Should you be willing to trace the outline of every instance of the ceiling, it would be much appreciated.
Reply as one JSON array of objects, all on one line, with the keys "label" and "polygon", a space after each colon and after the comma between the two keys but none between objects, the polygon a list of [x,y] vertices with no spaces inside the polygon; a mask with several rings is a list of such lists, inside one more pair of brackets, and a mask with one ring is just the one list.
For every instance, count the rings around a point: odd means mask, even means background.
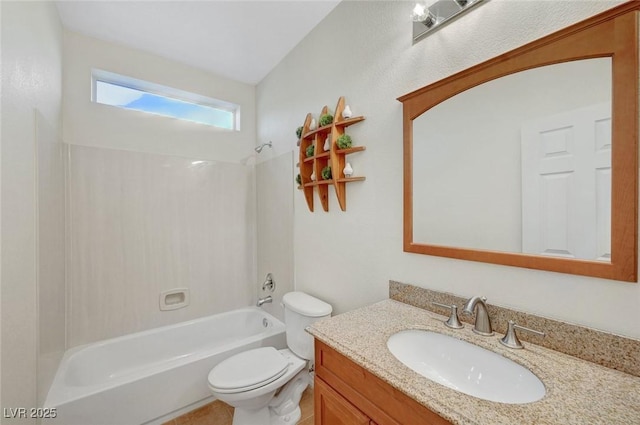
[{"label": "ceiling", "polygon": [[251,84],[257,84],[338,4],[341,0],[294,0],[280,1],[260,0],[246,1],[242,0],[168,1],[57,1],[56,3],[64,28],[103,40],[114,42],[169,58],[231,79]]}]

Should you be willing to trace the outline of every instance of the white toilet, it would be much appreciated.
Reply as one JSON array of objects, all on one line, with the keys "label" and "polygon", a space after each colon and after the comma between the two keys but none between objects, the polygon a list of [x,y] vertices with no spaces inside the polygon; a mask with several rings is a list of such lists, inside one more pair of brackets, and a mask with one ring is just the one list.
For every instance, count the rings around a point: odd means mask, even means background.
[{"label": "white toilet", "polygon": [[234,407],[233,425],[295,425],[301,416],[299,404],[302,393],[311,381],[308,365],[313,362],[314,354],[313,338],[304,329],[314,322],[331,315],[332,306],[303,292],[291,292],[284,295],[283,300],[285,315],[287,349],[277,350],[272,347],[265,347],[249,350],[233,356],[221,362],[210,371],[207,384],[216,398]]}]

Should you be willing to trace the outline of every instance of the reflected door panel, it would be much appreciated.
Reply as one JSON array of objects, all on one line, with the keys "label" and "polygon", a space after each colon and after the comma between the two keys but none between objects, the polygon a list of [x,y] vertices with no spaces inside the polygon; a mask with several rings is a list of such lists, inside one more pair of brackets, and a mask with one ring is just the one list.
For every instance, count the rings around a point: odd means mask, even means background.
[{"label": "reflected door panel", "polygon": [[522,137],[523,249],[524,253],[610,261],[611,173],[611,107],[609,102],[542,118],[523,124]]}]

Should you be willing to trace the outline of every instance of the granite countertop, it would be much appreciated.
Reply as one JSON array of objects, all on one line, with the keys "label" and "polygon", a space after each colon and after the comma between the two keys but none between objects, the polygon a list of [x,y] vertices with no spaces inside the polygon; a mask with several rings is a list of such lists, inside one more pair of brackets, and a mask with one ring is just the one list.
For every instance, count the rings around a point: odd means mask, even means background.
[{"label": "granite countertop", "polygon": [[[605,424],[609,425],[640,424],[640,378],[526,342],[524,350],[512,350],[500,344],[498,336],[484,337],[474,334],[468,324],[461,330],[448,329],[442,322],[446,317],[392,300],[387,300],[315,323],[307,330],[315,337],[436,413],[455,424],[499,425],[528,424],[584,425]],[[411,370],[392,355],[385,344],[392,334],[405,329],[425,329],[456,337],[498,353],[526,367],[542,380],[546,389],[546,396],[534,403],[514,405],[487,401],[455,391],[432,381]]]}]

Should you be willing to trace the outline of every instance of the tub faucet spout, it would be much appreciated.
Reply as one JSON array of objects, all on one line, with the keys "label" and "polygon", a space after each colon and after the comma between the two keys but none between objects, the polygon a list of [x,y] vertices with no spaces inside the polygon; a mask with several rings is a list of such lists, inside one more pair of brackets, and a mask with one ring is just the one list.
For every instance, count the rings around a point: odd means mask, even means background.
[{"label": "tub faucet spout", "polygon": [[270,295],[263,298],[259,298],[256,305],[259,307],[266,303],[271,303],[273,302],[272,295],[271,297]]}]

